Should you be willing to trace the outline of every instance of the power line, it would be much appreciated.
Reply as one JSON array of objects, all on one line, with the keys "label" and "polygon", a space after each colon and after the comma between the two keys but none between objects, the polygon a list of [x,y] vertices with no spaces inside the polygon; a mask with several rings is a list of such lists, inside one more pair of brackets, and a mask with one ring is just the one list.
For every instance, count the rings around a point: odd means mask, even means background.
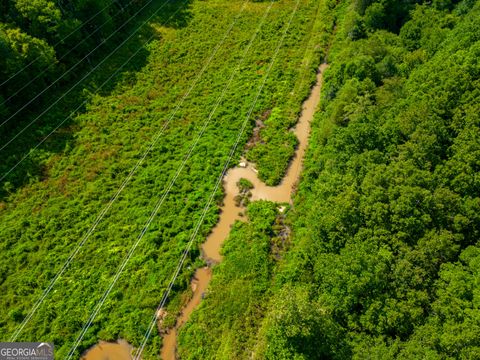
[{"label": "power line", "polygon": [[[138,27],[111,52],[99,63],[69,89],[65,92],[55,101],[11,139],[0,148],[0,151],[6,147],[49,110],[67,95],[109,58],[129,40],[130,40],[133,35],[137,33],[139,29],[145,25],[155,15],[151,15],[143,24]],[[25,104],[13,114],[6,119],[0,126],[2,126],[9,121],[23,110],[35,100],[73,70],[83,61],[125,26],[150,4],[154,0],[150,0],[139,9],[139,10],[120,26],[101,43],[94,48],[67,71],[60,76],[44,89]],[[154,13],[155,14],[170,1],[166,0]]]},{"label": "power line", "polygon": [[[94,225],[90,228],[86,235],[75,249],[70,255],[60,271],[53,279],[42,295],[42,296],[33,307],[30,312],[16,331],[12,337],[10,341],[15,341],[16,338],[23,329],[38,308],[41,303],[51,290],[51,289],[55,284],[58,279],[63,273],[76,255],[79,251],[81,247],[95,229],[98,224],[105,214],[104,214],[102,210],[100,220],[95,221]],[[119,72],[123,69],[123,67],[144,47],[140,47],[135,53],[131,55],[127,61],[112,74],[99,88],[100,89],[107,83]],[[44,141],[70,117],[69,115],[66,119],[50,133],[40,144]],[[13,168],[6,174],[0,179],[1,180],[20,163],[16,163],[18,164]],[[170,17],[173,17],[180,9],[179,7]],[[122,191],[125,186],[122,183]],[[114,198],[118,197],[119,191]],[[23,161],[28,155],[21,160]],[[39,146],[37,145],[34,149]],[[108,209],[104,212],[108,211]]]},{"label": "power line", "polygon": [[[245,1],[240,11],[234,19],[220,41],[216,46],[204,65],[186,92],[177,104],[173,111],[165,122],[160,130],[155,135],[140,159],[136,163],[108,203],[101,211],[88,231],[70,254],[67,260],[60,270],[50,282],[48,286],[43,292],[21,324],[11,338],[10,341],[15,341],[23,329],[33,316],[39,307],[48,295],[56,283],[76,256],[82,247],[94,231],[103,218],[110,209],[121,193],[128,184],[137,170],[142,164],[150,152],[154,147],[184,102],[191,92],[196,86],[218,51],[223,44],[241,15],[246,5],[247,1]],[[137,54],[143,47],[140,47],[116,72],[118,72]],[[69,118],[68,116],[62,123],[47,136],[49,136]],[[172,14],[170,18],[174,16],[179,11],[180,7],[176,12]],[[107,78],[100,88],[110,80]],[[4,174],[0,181],[6,176]],[[149,40],[153,39],[153,34],[152,36]]]},{"label": "power line", "polygon": [[[14,341],[34,314],[45,298],[51,290],[59,278],[64,272],[83,245],[93,232],[98,225],[98,224],[113,203],[112,199],[116,199],[126,185],[125,179],[120,189],[111,200],[108,206],[103,209],[99,216],[82,240],[70,255],[60,271],[56,275],[52,280],[48,287],[44,291],[41,298],[36,303],[12,337],[10,341]],[[140,47],[135,53],[131,55],[127,61],[110,76],[99,88],[100,89],[124,67],[143,47]],[[168,18],[172,18],[180,9],[180,7]],[[61,125],[61,123],[56,129],[49,134],[49,136]],[[137,163],[136,169],[141,164]],[[62,123],[69,118],[68,116]],[[132,171],[131,174],[133,176]],[[152,39],[153,35],[150,40]]]},{"label": "power line", "polygon": [[[51,63],[49,66],[39,73],[33,78],[31,79],[19,89],[15,93],[11,94],[8,98],[4,100],[5,103],[9,101],[16,96],[22,91],[39,78],[55,65],[55,63]],[[87,37],[84,38],[66,53],[61,56],[57,61],[63,60],[67,56],[96,33],[102,29],[109,21],[107,20],[99,27],[97,27],[94,31],[89,33]],[[127,7],[128,7],[136,0],[131,0]],[[122,11],[121,9],[114,17],[118,16]],[[4,125],[8,120],[0,124],[0,127]],[[100,47],[104,43],[102,40],[102,44],[99,44]]]},{"label": "power line", "polygon": [[[53,49],[62,43],[68,38],[80,29],[86,25],[92,20],[107,9],[109,7],[115,3],[113,2],[106,6],[87,20],[80,25],[67,35],[58,41],[53,45],[52,46]],[[11,75],[8,79],[4,80],[0,85],[0,87],[4,85],[26,69],[38,60],[40,58],[36,58],[22,68],[18,70],[15,74]]]},{"label": "power line", "polygon": [[[88,320],[83,327],[80,333],[69,352],[67,359],[71,359],[77,348],[91,325],[93,321],[100,311],[103,305],[122,273],[127,264],[153,221],[171,190],[177,179],[194,150],[200,139],[207,128],[215,112],[225,96],[226,92],[231,84],[235,75],[242,65],[250,49],[260,30],[259,26],[253,35],[244,51],[240,60],[231,74],[229,79],[222,91],[209,115],[184,158],[181,164],[157,203],[150,216],[127,255],[123,260],[110,284],[95,307]],[[273,1],[265,12],[262,24],[273,4]]]},{"label": "power line", "polygon": [[214,188],[204,208],[201,216],[184,251],[171,280],[170,281],[158,307],[151,321],[142,343],[135,356],[134,360],[139,360],[142,353],[155,326],[157,315],[162,308],[164,307],[173,286],[182,268],[188,254],[209,209],[215,197],[215,195],[229,167],[230,162],[237,149],[239,143],[254,109],[275,61],[281,46],[285,38],[294,16],[298,8],[299,2],[301,0],[297,0],[296,5],[282,36],[279,42],[260,87],[244,121],[241,129],[225,163],[222,172],[218,178]]},{"label": "power line", "polygon": [[[4,145],[0,148],[0,152],[13,141],[42,116],[46,113],[64,97],[74,89],[78,85],[85,79],[94,71],[99,67],[109,58],[135,34],[138,30],[152,19],[160,9],[170,1],[166,0],[161,7],[156,10],[146,21],[131,34],[118,46],[108,55],[81,79],[71,88],[68,90],[59,98],[40,114]],[[0,178],[0,182],[7,175],[23,161],[28,155],[24,157],[24,158]],[[76,111],[82,107],[88,100],[83,101],[74,111]],[[36,145],[32,150],[36,149],[38,146],[46,140],[46,137],[41,142]],[[57,130],[59,126],[57,126],[47,137]],[[67,117],[61,124],[66,121]]]}]

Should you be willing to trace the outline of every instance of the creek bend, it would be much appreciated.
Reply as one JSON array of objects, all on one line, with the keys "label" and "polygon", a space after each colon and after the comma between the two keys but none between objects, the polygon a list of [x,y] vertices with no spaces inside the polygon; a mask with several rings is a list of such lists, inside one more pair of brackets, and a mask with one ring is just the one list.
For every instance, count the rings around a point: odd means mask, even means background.
[{"label": "creek bend", "polygon": [[[317,74],[316,83],[312,88],[309,97],[304,101],[299,119],[293,130],[298,139],[298,145],[293,158],[290,163],[286,173],[280,184],[276,186],[268,186],[258,179],[257,173],[253,164],[247,162],[245,167],[236,167],[229,169],[223,180],[225,196],[221,209],[219,221],[202,245],[203,258],[210,264],[220,263],[222,259],[220,252],[223,242],[227,239],[232,225],[238,220],[242,220],[240,213],[244,209],[236,205],[235,198],[239,192],[237,182],[242,178],[249,180],[254,186],[251,190],[251,201],[260,200],[267,200],[279,203],[291,203],[292,195],[301,173],[303,160],[308,143],[310,132],[310,126],[319,103],[323,77],[323,72],[328,64],[322,64]],[[161,354],[161,360],[176,360],[177,333],[180,328],[189,318],[194,309],[199,305],[212,277],[212,270],[209,266],[197,269],[191,283],[193,296],[182,309],[173,328],[168,330],[163,337],[163,343]],[[82,355],[81,360],[131,360],[133,347],[123,340],[115,342],[100,342]],[[160,322],[164,314],[162,310],[162,314],[156,314]]]},{"label": "creek bend", "polygon": [[[258,179],[257,173],[253,165],[249,163],[244,167],[231,168],[225,175],[223,184],[225,195],[223,205],[221,206],[220,219],[202,246],[203,257],[210,263],[219,263],[222,259],[220,252],[222,244],[228,236],[232,225],[238,220],[242,219],[240,215],[242,208],[236,205],[235,198],[239,192],[237,183],[242,177],[248,180],[253,184],[251,201],[260,200],[267,200],[280,203],[291,203],[292,194],[300,176],[303,160],[308,143],[310,132],[310,126],[319,103],[324,70],[328,64],[322,64],[319,69],[315,85],[312,88],[309,97],[304,101],[300,117],[293,131],[298,139],[298,145],[295,154],[281,183],[276,186],[268,186]],[[202,295],[211,279],[212,272],[201,268],[195,274],[192,280],[195,284],[192,298],[182,310],[174,328],[164,335],[161,356],[161,360],[176,360],[176,346],[178,329],[187,321],[193,311],[200,302]]]}]

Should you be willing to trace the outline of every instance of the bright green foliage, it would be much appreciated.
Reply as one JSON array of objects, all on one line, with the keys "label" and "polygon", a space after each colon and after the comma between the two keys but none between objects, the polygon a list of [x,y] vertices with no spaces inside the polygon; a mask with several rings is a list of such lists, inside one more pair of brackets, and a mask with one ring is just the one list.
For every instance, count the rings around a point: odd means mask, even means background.
[{"label": "bright green foliage", "polygon": [[316,303],[309,295],[313,292],[303,285],[297,286],[290,284],[279,290],[278,294],[270,304],[271,310],[264,322],[263,327],[260,332],[260,339],[265,339],[257,344],[255,358],[276,359],[297,359],[330,358],[334,352],[347,357],[348,353],[342,353],[341,346],[342,345],[340,328],[320,303]]},{"label": "bright green foliage", "polygon": [[[203,302],[192,318],[180,332],[180,355],[182,359],[249,359],[256,341],[256,332],[264,311],[263,307],[267,300],[270,289],[270,274],[273,263],[270,253],[270,238],[273,234],[272,227],[277,215],[276,204],[264,201],[258,201],[250,204],[247,210],[248,223],[237,222],[233,228],[223,248],[224,261],[214,269],[214,275],[210,285],[213,290],[208,292]],[[209,341],[205,342],[206,337]]]},{"label": "bright green foliage", "polygon": [[[52,64],[56,63],[55,53],[54,49],[45,42],[45,41],[28,35],[17,28],[10,28],[4,25],[0,25],[0,71],[3,79],[22,70],[23,67],[33,62],[28,72],[20,73],[17,80],[18,84],[22,85],[29,81],[29,77],[33,74],[38,73]],[[53,71],[47,71],[44,76],[40,77],[32,86],[29,90],[36,90],[40,89],[46,85],[45,81]]]},{"label": "bright green foliage", "polygon": [[[244,12],[239,14],[244,1],[193,1],[186,9],[173,1],[168,11],[179,10],[176,21],[163,26],[162,17],[156,18],[149,27],[157,36],[144,50],[145,66],[137,71],[129,69],[103,94],[91,94],[87,108],[52,136],[2,183],[3,192],[0,207],[0,250],[4,255],[0,264],[0,308],[4,309],[0,324],[0,338],[5,339],[11,335],[37,299],[114,194],[192,83],[236,16],[240,15],[230,34],[149,155],[25,329],[19,340],[42,339],[55,342],[57,357],[64,356],[130,248],[208,117],[270,2],[248,2]],[[265,74],[284,27],[292,13],[296,0],[284,0],[275,2],[259,34],[183,170],[96,320],[78,350],[82,351],[100,340],[123,338],[138,346],[205,205],[226,160]],[[277,105],[289,113],[297,113],[314,71],[305,50],[310,42],[312,25],[318,9],[317,1],[301,1],[293,21],[231,164],[237,163],[257,119]],[[214,205],[208,214],[173,291],[167,310],[172,317],[179,312],[182,296],[196,267],[200,265],[198,245],[218,220],[218,208]],[[270,223],[271,205],[266,206],[257,217],[256,229],[265,229]],[[162,340],[154,333],[144,358],[156,358]],[[42,139],[53,128],[52,124],[36,123],[31,133]],[[62,112],[58,108],[50,114],[56,121],[78,104],[78,99]],[[120,56],[103,69],[107,75],[126,59]],[[133,51],[143,44],[136,36],[129,45]],[[222,194],[219,190],[215,201],[220,203]],[[18,140],[28,149],[27,140]],[[92,81],[91,92],[98,82]],[[257,251],[265,253],[266,245]],[[255,266],[265,258],[261,256]]]},{"label": "bright green foliage", "polygon": [[[0,81],[0,95],[5,99],[9,99],[8,103],[3,105],[9,108],[11,114],[30,100],[78,61],[82,61],[76,69],[75,73],[66,75],[59,84],[67,87],[80,79],[80,75],[91,69],[92,65],[114,48],[116,40],[125,38],[131,29],[135,27],[135,19],[127,26],[123,26],[137,10],[148,1],[77,1],[64,4],[48,0],[4,0],[0,6]],[[41,111],[52,100],[48,96],[57,95],[58,83],[24,111],[13,119],[9,129],[4,127],[0,135],[12,136],[19,130],[10,128],[18,124],[23,125]],[[121,30],[107,44],[102,42],[117,29]],[[8,117],[0,111],[0,123]],[[151,11],[161,4],[155,4],[145,9]],[[34,78],[36,79],[25,89],[17,92]],[[4,47],[10,50],[5,54]],[[63,87],[59,93],[66,91]]]},{"label": "bright green foliage", "polygon": [[[371,4],[363,16],[359,13],[344,16],[345,26],[350,30],[339,32],[331,50],[331,66],[325,75],[322,109],[316,119],[304,175],[295,204],[294,245],[278,276],[279,288],[288,289],[293,283],[315,289],[310,293],[311,312],[320,311],[330,315],[342,334],[335,345],[342,344],[340,351],[333,345],[328,346],[330,358],[381,359],[454,358],[475,359],[479,346],[476,290],[472,282],[476,275],[465,267],[475,265],[479,227],[478,213],[480,202],[477,175],[479,168],[480,83],[479,48],[480,7],[476,4],[470,12],[459,15],[454,8],[423,5],[415,7],[409,20],[401,27],[398,35],[378,28],[393,28],[391,24],[379,22],[380,6]],[[325,334],[319,329],[316,335],[302,341],[302,346],[293,352],[295,341],[290,338],[277,351],[287,351],[281,358],[315,358],[302,350],[325,343],[319,339]],[[276,327],[265,321],[261,341],[266,349],[278,348],[278,339],[267,334]],[[276,313],[284,290],[273,296],[266,319]],[[356,18],[366,32],[357,36],[351,35],[351,18]]]},{"label": "bright green foliage", "polygon": [[[237,223],[224,248],[225,261],[214,269],[213,280],[205,301],[180,333],[180,353],[184,358],[351,359],[477,359],[480,355],[479,285],[480,159],[480,5],[478,1],[449,2],[441,0],[418,5],[408,1],[302,1],[299,9],[240,147],[248,141],[255,120],[264,119],[260,142],[247,155],[258,163],[261,178],[272,184],[281,180],[296,143],[288,132],[313,79],[316,67],[329,44],[321,107],[315,118],[301,183],[287,218],[278,215],[274,204],[264,201],[248,205],[248,223]],[[181,19],[169,28],[152,23],[159,39],[148,46],[146,65],[139,73],[125,72],[111,94],[94,95],[86,110],[51,140],[51,147],[36,150],[26,173],[16,172],[3,185],[4,200],[0,203],[0,252],[0,307],[4,309],[0,329],[2,339],[11,334],[143,152],[240,9],[241,1],[194,1]],[[19,339],[55,341],[59,356],[64,355],[134,240],[208,115],[268,3],[252,1],[198,84],[143,165]],[[258,39],[169,196],[81,346],[81,351],[101,339],[123,338],[138,345],[227,156],[295,1],[276,1]],[[200,265],[198,246],[194,248],[176,285],[168,313],[176,316],[181,305],[181,292],[186,289],[195,267]],[[211,209],[195,245],[202,241],[219,216]],[[24,42],[35,42],[37,51],[52,55],[45,44],[17,34],[15,25],[7,28]],[[157,355],[161,341],[155,336],[144,358]],[[9,54],[11,41],[3,33],[0,52]],[[39,126],[36,130],[41,137],[51,128]]]},{"label": "bright green foliage", "polygon": [[54,2],[46,0],[15,0],[15,8],[22,17],[21,22],[25,24],[24,26],[29,33],[36,37],[45,37],[57,31],[61,20],[61,13],[59,8],[55,6]]},{"label": "bright green foliage", "polygon": [[293,155],[298,141],[293,133],[288,130],[291,124],[279,108],[275,107],[269,116],[265,121],[264,126],[260,131],[260,142],[251,150],[247,154],[248,160],[255,162],[258,166],[259,170],[259,178],[268,185],[277,185],[283,177],[289,162]]},{"label": "bright green foliage", "polygon": [[[336,25],[328,58],[330,65],[324,76],[321,109],[315,118],[303,175],[290,216],[293,233],[290,247],[271,271],[271,289],[266,303],[259,304],[261,325],[249,330],[257,334],[252,358],[272,359],[476,359],[480,357],[479,275],[480,195],[480,106],[480,3],[473,1],[452,2],[444,1],[416,5],[397,1],[345,1],[329,8]],[[206,312],[202,307],[188,326],[188,335],[202,323],[196,318]],[[207,349],[217,336],[205,332],[202,347]],[[213,294],[229,285],[213,282],[210,290]],[[227,255],[222,273],[235,265]],[[181,350],[188,354],[189,345],[185,337]],[[226,325],[232,318],[220,323],[221,315],[211,323]],[[233,302],[227,297],[221,305],[226,308]],[[210,310],[209,317],[218,316]]]},{"label": "bright green foliage", "polygon": [[251,190],[254,186],[248,179],[242,178],[238,181],[237,185],[241,191],[246,191]]},{"label": "bright green foliage", "polygon": [[458,262],[442,264],[439,273],[439,277],[435,285],[435,300],[431,305],[432,313],[425,324],[416,329],[410,340],[402,347],[398,357],[402,359],[409,359],[413,357],[421,357],[428,356],[439,359],[447,357],[451,358],[474,359],[480,357],[480,343],[478,335],[480,331],[480,294],[479,290],[480,266],[480,257],[479,248],[475,246],[470,246],[461,253]]},{"label": "bright green foliage", "polygon": [[285,174],[298,142],[291,130],[300,115],[300,108],[294,103],[298,98],[306,99],[309,94],[310,86],[314,85],[319,64],[325,57],[325,51],[330,40],[330,35],[334,31],[333,22],[333,15],[329,8],[335,6],[333,1],[317,1],[317,10],[314,21],[311,21],[309,38],[304,50],[302,62],[303,69],[294,88],[290,89],[284,85],[285,91],[291,92],[293,96],[287,104],[278,104],[266,114],[268,115],[261,124],[260,137],[253,148],[247,152],[247,158],[255,162],[259,172],[259,178],[269,185],[277,185]]}]

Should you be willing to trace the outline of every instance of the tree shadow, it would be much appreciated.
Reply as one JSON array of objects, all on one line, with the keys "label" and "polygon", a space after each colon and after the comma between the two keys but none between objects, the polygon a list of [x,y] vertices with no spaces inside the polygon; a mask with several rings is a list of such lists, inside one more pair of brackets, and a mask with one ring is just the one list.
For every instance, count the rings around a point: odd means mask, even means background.
[{"label": "tree shadow", "polygon": [[[154,0],[152,4],[146,8],[132,26],[112,38],[98,50],[98,54],[86,59],[79,70],[42,95],[0,128],[0,148],[16,137],[13,141],[0,151],[0,203],[9,195],[28,183],[44,180],[48,171],[43,162],[53,154],[65,152],[66,144],[72,142],[75,133],[72,118],[68,117],[71,113],[77,115],[85,112],[86,105],[93,94],[107,96],[128,77],[132,77],[146,65],[150,53],[145,45],[162,37],[154,26],[145,26],[145,22],[151,25],[155,24],[176,29],[185,27],[192,17],[190,7],[193,0]],[[90,73],[76,88],[65,95],[71,86]],[[33,97],[24,95],[22,104],[26,103]],[[0,112],[0,123],[9,118]],[[118,48],[106,61],[108,55]],[[52,106],[62,95],[62,99]]]}]

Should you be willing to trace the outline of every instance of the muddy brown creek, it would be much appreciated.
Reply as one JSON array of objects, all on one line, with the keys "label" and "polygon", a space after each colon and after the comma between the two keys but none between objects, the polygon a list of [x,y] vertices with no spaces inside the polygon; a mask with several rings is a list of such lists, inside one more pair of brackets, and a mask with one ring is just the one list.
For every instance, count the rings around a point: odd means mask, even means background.
[{"label": "muddy brown creek", "polygon": [[101,341],[100,343],[93,347],[81,357],[81,360],[131,360],[133,347],[125,340],[120,340],[114,343],[112,342],[107,342]]},{"label": "muddy brown creek", "polygon": [[[228,236],[234,222],[241,219],[240,213],[242,209],[236,205],[235,198],[239,191],[237,183],[241,178],[248,179],[253,185],[251,201],[260,200],[267,200],[282,203],[290,203],[294,187],[298,181],[302,167],[302,162],[308,143],[311,122],[320,100],[320,94],[322,83],[322,74],[327,65],[322,64],[317,75],[317,80],[308,98],[303,104],[301,115],[294,129],[294,133],[297,137],[299,142],[295,155],[288,168],[286,175],[278,186],[268,186],[258,179],[256,171],[252,164],[246,163],[246,167],[236,167],[229,170],[224,177],[224,186],[225,196],[220,215],[219,221],[205,241],[202,247],[203,258],[210,262],[217,263],[222,260],[220,252],[222,244]],[[196,284],[192,298],[183,309],[177,321],[175,328],[170,330],[163,338],[163,345],[161,356],[162,360],[176,360],[176,343],[178,330],[188,319],[191,313],[200,302],[203,293],[206,289],[213,273],[202,268],[197,271],[193,280]]]},{"label": "muddy brown creek", "polygon": [[[298,181],[302,168],[302,162],[308,143],[310,132],[310,125],[319,102],[322,83],[322,74],[327,65],[322,64],[317,75],[317,79],[308,98],[303,104],[301,114],[297,123],[293,130],[298,139],[298,145],[295,154],[281,183],[277,186],[268,186],[258,179],[256,170],[253,164],[245,163],[243,167],[236,167],[229,170],[224,177],[224,186],[225,196],[220,215],[219,221],[207,238],[202,247],[203,258],[210,264],[219,263],[222,259],[220,252],[222,244],[228,236],[232,225],[238,220],[242,219],[240,214],[244,210],[236,205],[235,198],[239,192],[237,182],[242,178],[248,179],[253,185],[251,201],[260,200],[267,200],[280,203],[290,203],[295,185]],[[212,271],[210,267],[203,267],[196,271],[191,284],[193,296],[183,308],[177,319],[175,327],[171,329],[164,335],[161,356],[162,360],[176,360],[177,331],[189,318],[194,309],[199,305],[212,277]],[[82,360],[131,360],[132,347],[123,340],[115,343],[100,342],[83,355]],[[159,320],[163,318],[162,314],[158,314]]]}]

